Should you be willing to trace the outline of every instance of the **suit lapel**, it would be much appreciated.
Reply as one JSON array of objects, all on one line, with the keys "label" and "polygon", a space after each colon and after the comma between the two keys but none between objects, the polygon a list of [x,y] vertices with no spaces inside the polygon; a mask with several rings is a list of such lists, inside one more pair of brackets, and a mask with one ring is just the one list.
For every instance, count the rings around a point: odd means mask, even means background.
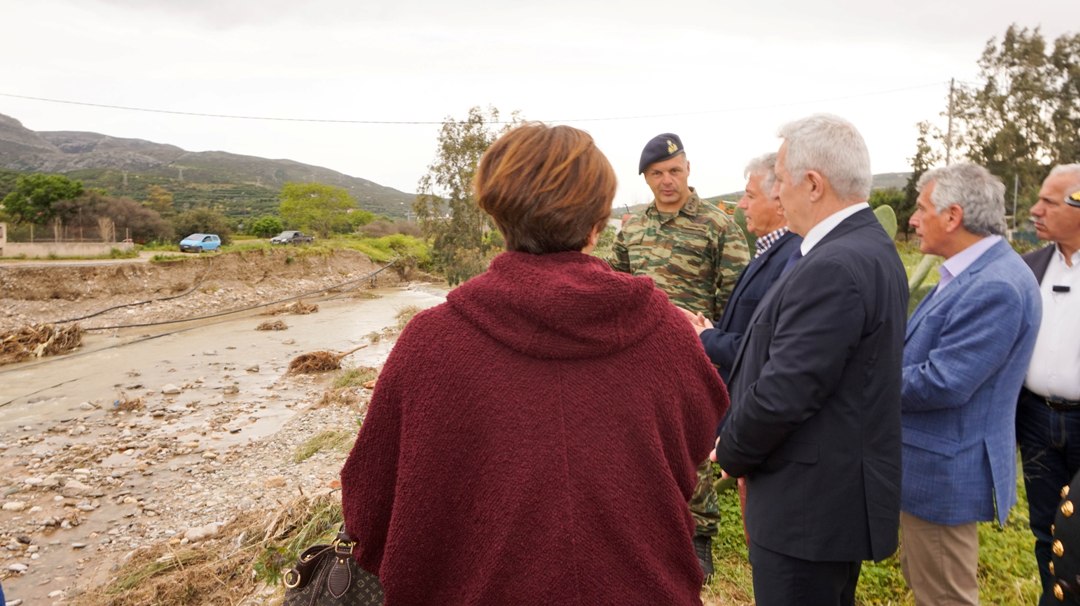
[{"label": "suit lapel", "polygon": [[[784,289],[784,285],[787,280],[807,264],[807,259],[811,258],[820,248],[835,238],[840,237],[869,224],[878,224],[876,217],[871,209],[863,209],[848,217],[835,227],[820,241],[790,270],[781,274],[754,311],[748,324],[749,328],[741,341],[735,357],[729,377],[733,380],[740,365],[746,348],[751,339],[749,337],[755,324],[766,309],[773,307],[772,302]],[[769,252],[774,252],[775,245]]]},{"label": "suit lapel", "polygon": [[946,289],[939,292],[932,292],[920,302],[907,325],[905,341],[912,335],[917,327],[928,314],[944,302],[957,295],[966,289],[967,283],[974,279],[976,275],[992,262],[1006,252],[1003,247],[1009,247],[1002,241],[1000,241],[987,250],[958,276],[951,281]]}]

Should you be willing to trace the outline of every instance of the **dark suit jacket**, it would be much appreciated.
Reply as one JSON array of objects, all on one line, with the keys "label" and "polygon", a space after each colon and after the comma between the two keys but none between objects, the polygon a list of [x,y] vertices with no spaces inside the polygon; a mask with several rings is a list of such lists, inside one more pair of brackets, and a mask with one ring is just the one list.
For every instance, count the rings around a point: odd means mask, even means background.
[{"label": "dark suit jacket", "polygon": [[716,451],[719,464],[731,475],[746,477],[748,498],[745,522],[752,542],[775,552],[806,560],[844,562],[885,558],[897,548],[900,502],[900,409],[901,367],[908,294],[905,272],[894,244],[868,208],[846,218],[776,283],[761,302],[735,359],[730,390],[732,402]]},{"label": "dark suit jacket", "polygon": [[780,275],[788,259],[800,246],[803,237],[789,231],[779,239],[762,255],[752,260],[739,277],[730,298],[725,304],[723,315],[714,328],[703,331],[700,336],[704,349],[718,369],[723,380],[728,381],[737,350],[754,312],[763,297]]},{"label": "dark suit jacket", "polygon": [[1040,284],[1057,247],[1056,242],[1041,249],[1023,255],[1024,260],[1032,270]]}]

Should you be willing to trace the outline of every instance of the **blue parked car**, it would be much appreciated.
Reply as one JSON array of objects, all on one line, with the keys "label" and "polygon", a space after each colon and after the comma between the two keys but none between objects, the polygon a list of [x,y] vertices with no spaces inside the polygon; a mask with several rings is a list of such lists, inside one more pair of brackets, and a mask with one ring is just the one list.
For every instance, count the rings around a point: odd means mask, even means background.
[{"label": "blue parked car", "polygon": [[179,242],[179,247],[181,252],[199,252],[218,250],[222,242],[217,234],[206,234],[196,233],[188,236]]}]

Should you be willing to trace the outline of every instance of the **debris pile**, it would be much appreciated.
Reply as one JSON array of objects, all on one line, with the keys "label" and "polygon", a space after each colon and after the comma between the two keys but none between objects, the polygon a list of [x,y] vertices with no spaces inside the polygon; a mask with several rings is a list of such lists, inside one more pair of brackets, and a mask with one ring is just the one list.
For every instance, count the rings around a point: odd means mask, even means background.
[{"label": "debris pile", "polygon": [[81,345],[83,330],[77,323],[60,329],[52,324],[31,324],[22,328],[0,335],[0,365],[10,364],[34,358],[65,353],[75,349]]}]

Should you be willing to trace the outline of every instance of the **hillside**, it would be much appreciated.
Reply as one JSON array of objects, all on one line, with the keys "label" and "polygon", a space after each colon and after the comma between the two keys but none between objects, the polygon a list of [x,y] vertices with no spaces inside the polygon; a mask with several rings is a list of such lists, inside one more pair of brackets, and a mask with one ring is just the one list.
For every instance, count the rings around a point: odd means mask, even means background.
[{"label": "hillside", "polygon": [[414,201],[414,195],[324,168],[284,159],[269,159],[217,151],[189,152],[176,146],[135,139],[118,138],[96,133],[71,131],[31,131],[15,119],[0,113],[0,169],[22,172],[60,173],[82,181],[86,187],[102,188],[110,194],[144,200],[149,186],[157,185],[173,193],[175,206],[181,211],[204,204],[219,208],[228,215],[236,217],[258,216],[276,209],[281,186],[287,182],[316,182],[346,188],[363,209],[393,217],[403,217]]}]

